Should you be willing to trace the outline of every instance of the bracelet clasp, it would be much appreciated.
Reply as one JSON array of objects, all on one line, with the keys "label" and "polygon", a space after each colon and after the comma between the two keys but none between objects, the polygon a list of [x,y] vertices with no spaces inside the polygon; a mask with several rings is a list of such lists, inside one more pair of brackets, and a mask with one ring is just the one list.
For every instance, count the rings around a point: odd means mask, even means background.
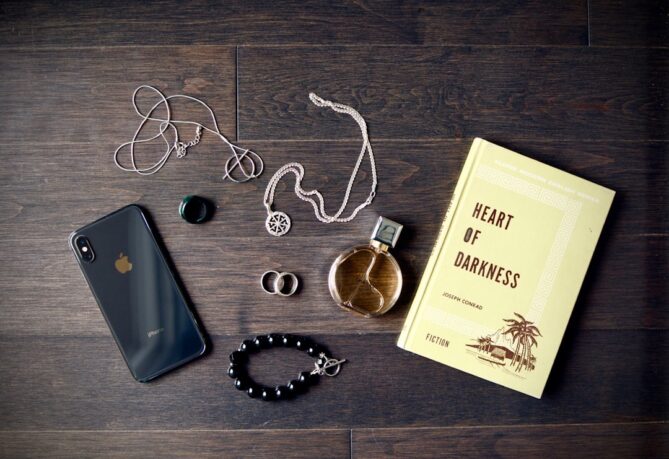
[{"label": "bracelet clasp", "polygon": [[[339,374],[341,369],[341,365],[347,360],[345,359],[338,360],[336,359],[327,357],[324,353],[320,353],[319,358],[315,363],[315,369],[310,373],[313,375],[317,374],[322,376],[325,375],[333,377]],[[327,370],[332,369],[329,371]]]}]

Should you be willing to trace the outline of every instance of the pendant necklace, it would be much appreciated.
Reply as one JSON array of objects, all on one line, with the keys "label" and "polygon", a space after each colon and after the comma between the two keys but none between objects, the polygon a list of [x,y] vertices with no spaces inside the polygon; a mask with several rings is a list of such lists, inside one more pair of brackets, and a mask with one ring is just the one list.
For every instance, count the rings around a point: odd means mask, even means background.
[{"label": "pendant necklace", "polygon": [[[346,105],[322,99],[314,93],[310,93],[309,98],[317,107],[328,107],[338,113],[343,113],[352,117],[359,125],[363,141],[361,150],[351,176],[340,208],[334,215],[328,215],[325,210],[324,198],[317,189],[306,191],[300,186],[304,176],[304,168],[302,164],[295,162],[288,163],[277,170],[270,180],[265,191],[263,203],[267,211],[266,228],[269,233],[274,236],[282,236],[290,230],[291,224],[291,219],[286,213],[278,211],[272,209],[276,187],[281,179],[287,174],[292,173],[296,176],[294,191],[298,198],[311,204],[317,219],[323,223],[342,222],[348,222],[354,219],[359,211],[371,204],[376,194],[377,180],[376,166],[371,144],[368,137],[367,126],[363,117],[354,109]],[[371,167],[372,181],[370,192],[366,200],[359,205],[346,217],[341,217],[348,203],[350,194],[361,164],[366,154],[368,155]]]}]

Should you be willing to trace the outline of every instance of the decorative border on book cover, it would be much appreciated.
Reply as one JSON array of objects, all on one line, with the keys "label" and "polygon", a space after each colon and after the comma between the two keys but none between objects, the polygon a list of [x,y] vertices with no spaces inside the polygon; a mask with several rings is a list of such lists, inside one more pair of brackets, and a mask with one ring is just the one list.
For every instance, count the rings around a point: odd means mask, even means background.
[{"label": "decorative border on book cover", "polygon": [[[563,217],[557,230],[543,270],[533,296],[529,310],[526,314],[527,320],[539,324],[553,287],[558,271],[570,241],[582,208],[582,202],[571,199],[565,195],[537,184],[529,182],[499,169],[484,165],[479,165],[476,172],[476,177],[487,182],[557,209],[563,212]],[[495,332],[483,328],[479,323],[465,319],[454,314],[445,312],[433,307],[428,307],[425,312],[429,320],[453,331],[473,337],[477,336],[488,335]]]}]

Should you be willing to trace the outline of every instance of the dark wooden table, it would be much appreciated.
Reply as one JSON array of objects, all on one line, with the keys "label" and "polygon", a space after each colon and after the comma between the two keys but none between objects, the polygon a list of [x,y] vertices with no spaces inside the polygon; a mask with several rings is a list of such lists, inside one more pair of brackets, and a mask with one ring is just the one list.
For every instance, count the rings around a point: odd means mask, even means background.
[{"label": "dark wooden table", "polygon": [[[667,1],[541,0],[302,2],[148,2],[82,0],[74,2],[4,1],[0,7],[0,191],[0,456],[366,457],[573,456],[657,457],[669,455],[669,242],[669,22]],[[478,135],[618,191],[616,198],[542,399],[537,400],[402,351],[394,344],[470,144]],[[153,216],[214,346],[211,355],[145,386],[133,381],[66,244],[73,229],[131,202],[145,206]],[[160,173],[149,178],[119,171],[112,162],[112,151],[131,136],[138,122],[130,104],[131,92],[140,84],[154,84],[168,94],[185,93],[205,99],[216,111],[223,133],[262,155],[268,171],[259,179],[239,186],[220,180],[228,153],[210,134],[184,160],[172,159]],[[275,331],[309,334],[349,361],[340,375],[290,403],[264,404],[236,392],[226,374],[227,355],[246,336]],[[349,224],[321,225],[285,181],[279,186],[278,206],[295,218],[291,234],[278,240],[265,233],[262,194],[272,173],[289,160],[306,165],[305,187],[318,187],[327,197],[329,210],[337,207],[359,149],[358,127],[348,118],[312,106],[308,91],[357,107],[368,121],[378,163],[379,187],[376,201]],[[326,277],[330,263],[343,248],[365,241],[379,213],[407,226],[395,252],[406,275],[406,287],[397,307],[384,318],[366,321],[339,310],[328,295]],[[283,379],[313,364],[305,355],[267,353],[253,364],[259,379]],[[299,295],[289,299],[270,297],[258,288],[258,276],[268,268],[295,271],[305,283]],[[212,198],[219,207],[214,221],[190,227],[175,212],[182,196],[194,193]],[[365,167],[351,199],[356,203],[365,195],[370,178]]]}]

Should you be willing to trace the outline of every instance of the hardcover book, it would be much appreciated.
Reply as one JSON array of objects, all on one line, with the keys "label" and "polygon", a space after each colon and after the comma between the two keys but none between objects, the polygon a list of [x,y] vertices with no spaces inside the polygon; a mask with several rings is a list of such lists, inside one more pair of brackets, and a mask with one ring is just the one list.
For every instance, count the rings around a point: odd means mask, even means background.
[{"label": "hardcover book", "polygon": [[401,348],[537,398],[541,396],[615,192],[478,138],[473,143],[456,186],[438,237],[417,290],[398,342]]}]

